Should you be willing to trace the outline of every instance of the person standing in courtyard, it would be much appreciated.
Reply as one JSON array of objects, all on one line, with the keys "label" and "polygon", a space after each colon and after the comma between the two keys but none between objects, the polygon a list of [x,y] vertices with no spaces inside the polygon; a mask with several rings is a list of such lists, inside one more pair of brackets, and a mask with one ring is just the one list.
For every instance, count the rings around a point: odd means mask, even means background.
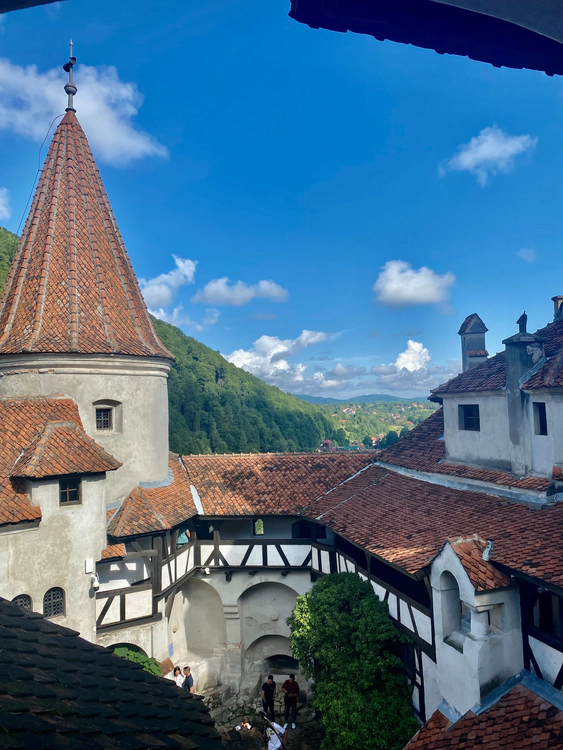
[{"label": "person standing in courtyard", "polygon": [[291,711],[292,730],[296,728],[297,701],[299,694],[299,686],[295,679],[295,675],[290,673],[289,679],[284,682],[282,686],[282,691],[284,694],[284,707],[285,711],[284,718],[285,723],[284,728],[285,730],[288,726],[290,711]]},{"label": "person standing in courtyard", "polygon": [[184,677],[182,674],[181,669],[178,665],[174,668],[173,675],[173,679],[178,687],[182,688],[184,684]]},{"label": "person standing in courtyard", "polygon": [[194,692],[194,682],[193,677],[191,674],[191,670],[190,666],[185,666],[183,672],[184,670],[184,679],[183,688],[192,695]]},{"label": "person standing in courtyard", "polygon": [[275,710],[274,703],[276,691],[276,684],[271,674],[267,676],[267,681],[263,684],[261,689],[262,693],[262,700],[264,713],[269,717],[273,723],[275,720]]}]

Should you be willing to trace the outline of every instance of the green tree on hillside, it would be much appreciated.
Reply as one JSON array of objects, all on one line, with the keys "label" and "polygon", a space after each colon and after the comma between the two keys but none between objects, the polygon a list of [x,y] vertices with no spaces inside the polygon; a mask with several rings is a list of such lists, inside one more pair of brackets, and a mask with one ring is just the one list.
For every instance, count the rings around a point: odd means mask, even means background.
[{"label": "green tree on hillside", "polygon": [[3,288],[8,275],[11,263],[14,257],[18,242],[18,236],[10,232],[4,228],[0,226],[0,294]]},{"label": "green tree on hillside", "polygon": [[417,730],[405,674],[397,652],[400,644],[407,639],[393,626],[386,605],[379,601],[370,584],[352,572],[327,575],[317,581],[308,593],[298,597],[292,615],[286,620],[291,630],[291,645],[301,669],[308,678],[313,678],[314,706],[319,713],[326,735],[322,746],[324,750],[400,750]]},{"label": "green tree on hillside", "polygon": [[180,453],[271,452],[310,451],[318,447],[324,439],[334,437],[335,423],[318,408],[265,383],[259,379],[225,360],[222,356],[169,324],[153,319],[158,336],[177,358],[169,377],[170,437],[171,449]]}]

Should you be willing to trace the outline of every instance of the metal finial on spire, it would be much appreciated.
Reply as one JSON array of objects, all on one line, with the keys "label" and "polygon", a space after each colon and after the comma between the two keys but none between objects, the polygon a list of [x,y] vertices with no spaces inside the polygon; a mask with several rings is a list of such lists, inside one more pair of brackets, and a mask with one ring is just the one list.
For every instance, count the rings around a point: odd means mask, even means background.
[{"label": "metal finial on spire", "polygon": [[68,62],[63,65],[63,69],[69,74],[69,81],[65,84],[64,89],[68,96],[68,105],[65,111],[70,111],[75,112],[73,104],[73,98],[77,92],[77,88],[73,82],[73,68],[76,63],[76,57],[73,56],[73,44],[72,39],[69,41],[70,54]]}]

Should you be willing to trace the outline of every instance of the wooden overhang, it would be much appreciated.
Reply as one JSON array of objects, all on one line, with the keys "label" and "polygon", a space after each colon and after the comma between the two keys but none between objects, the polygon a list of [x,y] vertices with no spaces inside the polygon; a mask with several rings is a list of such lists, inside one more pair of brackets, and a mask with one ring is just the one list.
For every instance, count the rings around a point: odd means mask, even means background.
[{"label": "wooden overhang", "polygon": [[522,0],[518,3],[507,3],[500,0],[291,0],[290,17],[311,27],[343,32],[349,31],[370,35],[381,41],[388,40],[434,50],[438,53],[464,56],[499,67],[538,70],[550,75],[563,75],[563,6],[556,0]]}]

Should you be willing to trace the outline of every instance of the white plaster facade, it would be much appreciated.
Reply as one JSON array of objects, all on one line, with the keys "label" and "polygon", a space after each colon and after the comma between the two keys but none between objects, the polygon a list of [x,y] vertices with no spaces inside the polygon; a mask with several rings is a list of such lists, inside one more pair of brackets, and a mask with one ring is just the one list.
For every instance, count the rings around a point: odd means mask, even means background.
[{"label": "white plaster facade", "polygon": [[0,566],[1,596],[10,600],[22,593],[31,596],[33,610],[43,612],[43,597],[50,588],[59,587],[65,591],[65,615],[54,618],[57,623],[78,631],[85,639],[96,641],[96,592],[92,585],[91,576],[106,544],[105,475],[84,475],[81,488],[82,503],[62,508],[59,503],[59,484],[57,479],[34,480],[28,483],[32,503],[41,506],[42,520],[30,529],[23,525],[15,529],[0,527]]},{"label": "white plaster facade", "polygon": [[[521,627],[519,594],[516,586],[494,591],[477,592],[451,545],[447,542],[432,564],[431,578],[436,646],[437,685],[440,695],[461,714],[482,703],[483,698],[492,690],[510,677],[520,672],[524,665]],[[463,602],[469,616],[463,619],[461,606]]]}]

